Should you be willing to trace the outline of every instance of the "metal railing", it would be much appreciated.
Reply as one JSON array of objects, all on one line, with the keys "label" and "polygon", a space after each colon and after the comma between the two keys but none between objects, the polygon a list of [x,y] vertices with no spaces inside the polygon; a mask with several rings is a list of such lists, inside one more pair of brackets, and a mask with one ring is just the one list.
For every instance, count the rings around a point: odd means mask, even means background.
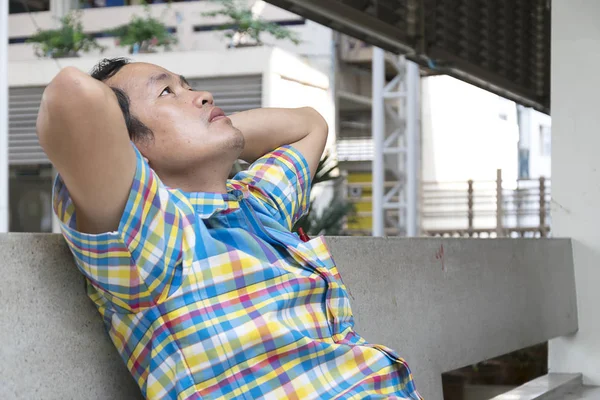
[{"label": "metal railing", "polygon": [[548,237],[550,233],[550,181],[543,177],[533,180],[517,180],[513,187],[502,181],[502,172],[498,169],[496,181],[436,182],[422,182],[421,220],[422,234],[430,236],[487,237]]},{"label": "metal railing", "polygon": [[[549,179],[544,178],[507,182],[502,180],[502,171],[498,170],[496,180],[484,181],[460,181],[456,182],[430,181],[422,182],[419,205],[420,236],[468,237],[550,237],[551,218],[550,213],[550,199],[551,183]],[[362,206],[354,215],[354,223],[346,226],[345,231],[351,235],[371,235],[370,220],[373,213],[369,205],[372,201],[371,182],[352,183],[347,181],[346,186],[347,201]],[[399,210],[389,209],[384,211],[385,234],[391,236],[404,234],[402,227],[394,225],[392,221],[397,218]],[[393,182],[385,182],[388,187]]]},{"label": "metal railing", "polygon": [[347,139],[341,139],[337,141],[337,149],[338,159],[341,161],[371,161],[374,156],[374,147],[372,138],[368,137],[369,138]]}]

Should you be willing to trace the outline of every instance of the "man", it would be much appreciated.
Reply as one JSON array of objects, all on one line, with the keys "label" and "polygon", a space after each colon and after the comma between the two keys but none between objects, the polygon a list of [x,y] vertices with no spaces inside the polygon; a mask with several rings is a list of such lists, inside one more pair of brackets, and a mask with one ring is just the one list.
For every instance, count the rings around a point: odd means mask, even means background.
[{"label": "man", "polygon": [[[408,366],[391,349],[367,343],[355,332],[347,294],[322,237],[305,242],[291,231],[294,222],[307,211],[310,183],[326,143],[327,123],[312,108],[251,110],[226,117],[209,92],[193,91],[185,79],[155,65],[115,59],[102,61],[89,76],[72,67],[62,70],[45,90],[37,123],[40,142],[60,174],[54,187],[54,208],[78,266],[88,280],[88,294],[98,308],[114,344],[143,392],[148,399],[345,399],[418,398]],[[227,181],[232,165],[239,158],[252,163],[248,170]]]}]

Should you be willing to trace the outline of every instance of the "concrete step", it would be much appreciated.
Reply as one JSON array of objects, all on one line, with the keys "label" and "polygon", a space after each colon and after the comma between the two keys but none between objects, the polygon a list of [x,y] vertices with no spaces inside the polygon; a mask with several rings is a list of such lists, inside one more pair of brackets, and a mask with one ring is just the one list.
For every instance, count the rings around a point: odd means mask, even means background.
[{"label": "concrete step", "polygon": [[[560,399],[563,400],[568,396],[576,395],[581,392],[583,387],[582,378],[582,374],[566,374],[550,373],[527,383],[501,395],[495,397],[491,400],[556,400]],[[574,397],[573,400],[580,398]]]},{"label": "concrete step", "polygon": [[571,392],[563,396],[561,400],[600,400],[600,387],[582,386],[577,388]]}]

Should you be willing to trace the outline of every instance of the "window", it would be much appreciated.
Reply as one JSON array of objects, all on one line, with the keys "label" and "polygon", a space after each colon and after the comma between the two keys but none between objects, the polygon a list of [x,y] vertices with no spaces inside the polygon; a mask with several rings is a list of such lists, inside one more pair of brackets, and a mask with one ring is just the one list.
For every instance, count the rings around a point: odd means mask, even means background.
[{"label": "window", "polygon": [[50,165],[29,165],[25,166],[10,166],[9,195],[10,217],[9,230],[12,232],[52,232],[52,221],[53,217],[52,204],[53,171]]},{"label": "window", "polygon": [[540,145],[540,156],[551,156],[551,128],[548,126],[540,125],[539,129]]},{"label": "window", "polygon": [[50,0],[9,0],[9,14],[15,14],[20,13],[31,12],[50,11]]},{"label": "window", "polygon": [[152,4],[156,4],[176,2],[191,1],[191,0],[132,0],[80,0],[80,8],[95,8],[114,7],[135,5]]}]

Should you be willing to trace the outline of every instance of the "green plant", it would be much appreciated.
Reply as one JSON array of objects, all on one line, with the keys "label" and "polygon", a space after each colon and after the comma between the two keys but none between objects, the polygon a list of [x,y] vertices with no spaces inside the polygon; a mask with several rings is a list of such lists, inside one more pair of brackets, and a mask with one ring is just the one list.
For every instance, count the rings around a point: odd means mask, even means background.
[{"label": "green plant", "polygon": [[226,24],[221,25],[219,28],[226,31],[224,36],[230,39],[230,47],[238,47],[246,45],[262,45],[261,33],[269,33],[279,40],[289,40],[295,44],[302,43],[297,33],[292,31],[273,22],[267,21],[254,15],[252,10],[248,6],[246,2],[235,0],[210,0],[222,5],[222,9],[202,13],[203,16],[215,17],[220,16],[228,17],[231,21]]},{"label": "green plant", "polygon": [[[312,202],[306,215],[301,218],[295,225],[293,230],[297,232],[301,227],[304,232],[310,236],[325,235],[339,235],[343,234],[343,224],[345,218],[353,218],[354,210],[353,204],[347,202],[334,197],[323,209],[319,214],[315,209]],[[324,182],[339,180],[341,178],[333,173],[338,169],[338,163],[332,159],[329,153],[326,153],[320,161],[313,179],[313,187]]]},{"label": "green plant", "polygon": [[338,163],[332,158],[330,153],[326,152],[320,160],[316,170],[315,175],[312,182],[314,185],[325,182],[339,179],[339,176],[337,176],[333,173],[338,169]]},{"label": "green plant", "polygon": [[97,43],[93,37],[84,33],[81,21],[81,14],[77,11],[73,11],[60,19],[60,29],[40,30],[26,42],[35,44],[35,49],[37,57],[48,57],[52,58],[73,57],[79,56],[79,52],[88,52],[96,48],[102,52],[105,48]]},{"label": "green plant", "polygon": [[164,47],[167,51],[172,47],[170,46],[177,43],[177,39],[160,20],[152,16],[148,4],[145,7],[145,16],[134,15],[129,23],[118,27],[111,31],[116,37],[116,44],[122,47],[129,47],[129,53],[148,52],[154,52],[157,47]]},{"label": "green plant", "polygon": [[344,219],[348,217],[352,218],[351,215],[354,211],[354,205],[334,198],[330,203],[326,205],[321,213],[317,213],[313,208],[311,203],[308,213],[299,220],[294,227],[294,231],[298,231],[301,227],[309,236],[328,235],[341,236],[344,232],[343,227]]}]

